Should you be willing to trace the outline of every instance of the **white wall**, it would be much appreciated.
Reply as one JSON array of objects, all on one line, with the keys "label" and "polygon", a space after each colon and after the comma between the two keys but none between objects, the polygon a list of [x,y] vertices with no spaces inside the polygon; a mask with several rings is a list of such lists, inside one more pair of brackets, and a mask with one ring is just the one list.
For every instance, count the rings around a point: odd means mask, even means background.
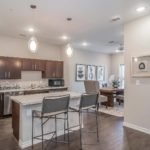
[{"label": "white wall", "polygon": [[0,56],[8,56],[15,57],[32,58],[41,59],[56,60],[60,60],[61,58],[60,53],[61,55],[60,48],[60,47],[50,44],[44,43],[39,41],[39,47],[37,53],[34,54],[29,51],[28,46],[28,41],[23,39],[12,38],[10,37],[4,36],[0,36]]},{"label": "white wall", "polygon": [[124,53],[118,53],[116,54],[112,54],[111,57],[111,74],[115,74],[118,78],[119,74],[119,68],[120,64],[124,64]]},{"label": "white wall", "polygon": [[[34,54],[29,51],[28,46],[28,41],[23,39],[14,38],[6,36],[0,36],[0,56],[16,57],[27,58],[43,59],[48,60],[61,60],[61,47],[54,45],[46,43],[45,43],[38,41],[39,43],[39,47],[37,53]],[[1,80],[0,83],[5,83],[5,81],[8,81],[8,83],[13,84],[17,82],[19,84],[24,83],[21,81],[37,81],[41,80],[46,84],[47,84],[47,80],[45,79],[44,81],[42,78],[41,72],[35,72],[31,71],[33,72],[22,72],[22,79],[20,80]],[[27,83],[30,84],[31,82]]]},{"label": "white wall", "polygon": [[75,81],[75,76],[76,64],[80,64],[93,65],[99,66],[100,65],[105,66],[105,76],[106,82],[110,73],[110,58],[111,56],[107,54],[107,55],[105,54],[94,52],[85,51],[74,49],[73,56],[69,58],[66,54],[64,49],[62,52],[62,56],[64,61],[65,68],[64,69],[65,75],[65,79],[66,83],[69,87],[70,90],[81,92],[84,92],[84,87],[83,82],[79,82]]},{"label": "white wall", "polygon": [[[125,62],[126,68],[125,81],[126,85],[125,96],[125,117],[124,122],[125,120],[125,125],[150,133],[150,116],[149,118],[150,110],[150,78],[133,78],[132,79],[130,70],[131,68],[131,57],[133,56],[142,55],[148,53],[150,54],[150,16],[147,16],[129,23],[125,25],[125,32],[124,30],[125,37],[124,42],[126,51],[125,52]],[[140,80],[140,85],[136,85],[136,80]]]}]

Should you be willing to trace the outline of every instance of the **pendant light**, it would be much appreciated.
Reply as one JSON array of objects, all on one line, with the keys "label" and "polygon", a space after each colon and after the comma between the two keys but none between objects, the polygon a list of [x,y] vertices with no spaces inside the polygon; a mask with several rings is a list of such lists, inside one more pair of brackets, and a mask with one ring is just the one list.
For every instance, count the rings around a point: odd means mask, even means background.
[{"label": "pendant light", "polygon": [[69,43],[66,48],[66,53],[68,57],[71,57],[73,53],[73,49],[70,45]]},{"label": "pendant light", "polygon": [[[35,36],[33,36],[29,39],[28,43],[28,47],[29,49],[32,53],[36,53],[38,49],[38,42]],[[30,8],[34,10],[36,9],[37,8],[36,5],[30,5]],[[34,20],[35,16],[34,12],[35,14],[35,10],[33,13],[33,22]],[[34,29],[33,29],[29,32],[34,32]]]},{"label": "pendant light", "polygon": [[29,40],[28,45],[29,50],[33,53],[36,53],[38,49],[38,43],[36,38],[35,37],[31,37]]}]

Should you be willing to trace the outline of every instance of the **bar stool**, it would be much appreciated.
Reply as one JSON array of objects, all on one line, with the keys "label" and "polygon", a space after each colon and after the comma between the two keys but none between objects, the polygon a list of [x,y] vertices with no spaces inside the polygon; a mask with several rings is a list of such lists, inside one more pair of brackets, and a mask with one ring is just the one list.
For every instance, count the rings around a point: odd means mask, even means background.
[{"label": "bar stool", "polygon": [[82,114],[83,110],[88,110],[92,108],[93,111],[94,109],[94,112],[86,111],[84,112],[87,113],[95,113],[96,119],[96,132],[94,133],[97,133],[97,142],[99,142],[99,136],[98,121],[98,99],[99,93],[92,93],[90,94],[83,94],[82,93],[80,102],[79,107],[70,107],[70,110],[72,110],[72,112],[78,112],[79,116],[79,120],[80,134],[80,149],[82,150]]},{"label": "bar stool", "polygon": [[[48,139],[44,139],[44,135],[47,135],[52,134],[52,138],[50,140],[53,142],[61,142],[70,144],[69,143],[69,128],[68,113],[69,107],[70,95],[63,95],[59,96],[55,96],[45,97],[43,100],[42,105],[42,109],[41,111],[33,110],[32,113],[32,148],[33,150],[34,139],[42,140],[42,150],[44,149],[44,140],[46,140]],[[67,130],[68,132],[68,140],[67,142],[63,141],[58,141],[57,138],[57,119],[63,119],[64,121],[64,137],[65,135],[65,131]],[[44,133],[43,128],[43,126],[47,123],[49,119],[54,119],[55,121],[55,131],[53,131],[48,133]],[[41,135],[35,136],[34,135],[34,130],[33,132],[34,126],[34,118],[39,118],[41,121]],[[56,117],[61,114],[64,114],[64,117]],[[67,127],[66,129],[66,125],[65,124],[67,120]],[[54,139],[55,136],[55,141]]]}]

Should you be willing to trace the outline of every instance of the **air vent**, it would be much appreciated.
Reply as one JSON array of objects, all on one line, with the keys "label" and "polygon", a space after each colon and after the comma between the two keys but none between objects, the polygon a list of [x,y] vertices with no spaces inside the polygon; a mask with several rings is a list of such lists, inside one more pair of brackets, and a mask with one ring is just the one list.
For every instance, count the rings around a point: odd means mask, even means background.
[{"label": "air vent", "polygon": [[69,17],[65,19],[68,21],[72,21],[72,19],[73,18]]},{"label": "air vent", "polygon": [[116,41],[110,41],[107,43],[112,44],[116,43],[114,42]]},{"label": "air vent", "polygon": [[118,16],[114,16],[116,17],[112,17],[111,22],[115,22],[120,20],[121,18]]},{"label": "air vent", "polygon": [[30,7],[32,9],[36,9],[38,7],[35,5],[31,4]]}]

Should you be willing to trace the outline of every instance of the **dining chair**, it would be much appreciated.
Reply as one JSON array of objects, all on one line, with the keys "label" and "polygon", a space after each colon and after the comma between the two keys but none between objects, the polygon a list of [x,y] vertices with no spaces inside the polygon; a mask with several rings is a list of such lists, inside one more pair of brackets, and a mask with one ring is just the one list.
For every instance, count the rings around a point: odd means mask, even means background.
[{"label": "dining chair", "polygon": [[99,93],[98,105],[99,107],[101,102],[107,103],[106,104],[106,109],[108,107],[108,103],[107,96],[102,95],[100,94],[100,90],[99,81],[94,80],[96,81],[92,80],[94,81],[89,80],[85,80],[84,82],[85,92],[88,93],[95,93],[95,92]]}]

